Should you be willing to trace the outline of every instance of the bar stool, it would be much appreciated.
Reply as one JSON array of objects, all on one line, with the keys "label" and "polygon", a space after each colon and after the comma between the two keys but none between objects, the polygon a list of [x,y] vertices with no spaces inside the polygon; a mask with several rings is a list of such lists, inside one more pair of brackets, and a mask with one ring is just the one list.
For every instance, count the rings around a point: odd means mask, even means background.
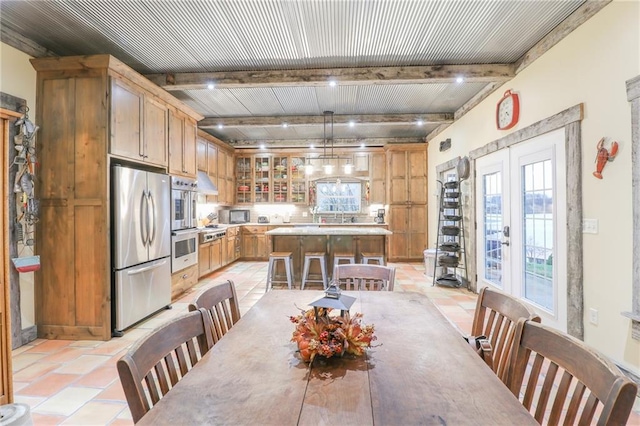
[{"label": "bar stool", "polygon": [[362,259],[361,263],[364,264],[368,264],[370,260],[377,261],[379,265],[385,266],[384,255],[379,253],[362,252],[361,255]]},{"label": "bar stool", "polygon": [[[326,258],[326,254],[323,252],[307,252],[305,254],[303,272],[302,278],[301,289],[304,289],[306,282],[322,282],[324,289],[327,289],[327,283]],[[321,273],[321,279],[309,279],[308,275],[309,271],[310,264],[312,260],[316,260],[320,263]]]},{"label": "bar stool", "polygon": [[335,276],[335,267],[340,264],[341,261],[346,261],[350,264],[354,264],[356,263],[355,259],[355,255],[351,253],[334,253],[333,260],[334,274],[333,272],[332,277]]},{"label": "bar stool", "polygon": [[[293,282],[292,257],[292,252],[273,252],[269,254],[268,274],[267,279],[266,288],[265,292],[269,291],[272,287],[272,283],[282,283],[286,282],[288,284],[288,288],[292,289]],[[283,261],[286,274],[286,281],[278,280],[279,281],[274,280],[274,276],[276,267],[278,261]]]}]

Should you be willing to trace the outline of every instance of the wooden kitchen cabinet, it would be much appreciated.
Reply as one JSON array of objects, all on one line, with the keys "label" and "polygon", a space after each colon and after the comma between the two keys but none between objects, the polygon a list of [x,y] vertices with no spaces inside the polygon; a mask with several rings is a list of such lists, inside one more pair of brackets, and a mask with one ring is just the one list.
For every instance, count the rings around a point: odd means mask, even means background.
[{"label": "wooden kitchen cabinet", "polygon": [[384,153],[375,153],[369,155],[370,168],[369,166],[370,180],[370,193],[369,204],[386,204],[386,157]]},{"label": "wooden kitchen cabinet", "polygon": [[427,204],[427,160],[426,145],[420,144],[405,145],[395,146],[387,150],[388,166],[388,172],[389,204]]},{"label": "wooden kitchen cabinet", "polygon": [[168,107],[159,100],[154,99],[152,95],[144,93],[140,88],[119,79],[111,79],[111,124],[112,130],[110,144],[110,153],[136,161],[166,167],[168,158],[167,135]]},{"label": "wooden kitchen cabinet", "polygon": [[170,109],[168,114],[169,154],[169,173],[173,175],[180,175],[195,178],[197,170],[196,149],[196,124],[194,120],[184,114]]},{"label": "wooden kitchen cabinet", "polygon": [[226,178],[226,199],[220,202],[230,205],[234,203],[235,190],[234,192],[235,184],[234,156],[233,151],[227,151],[226,156],[227,165],[226,169],[227,173]]},{"label": "wooden kitchen cabinet", "polygon": [[269,237],[264,233],[268,230],[268,226],[243,226],[241,230],[242,242],[242,258],[248,260],[268,260],[270,250]]},{"label": "wooden kitchen cabinet", "polygon": [[423,253],[427,244],[427,207],[425,204],[421,205],[390,205],[388,214],[389,228],[393,233],[389,238],[389,256],[391,261],[412,261],[423,257]]},{"label": "wooden kitchen cabinet", "polygon": [[226,243],[226,255],[225,259],[226,261],[225,265],[229,264],[237,260],[236,253],[236,235],[229,235],[229,233],[227,230]]},{"label": "wooden kitchen cabinet", "polygon": [[394,261],[409,261],[422,260],[427,241],[427,162],[426,145],[420,144],[404,144],[387,147],[387,200],[389,204],[388,216],[389,230],[393,232],[389,239],[389,260]]},{"label": "wooden kitchen cabinet", "polygon": [[174,301],[181,295],[198,283],[198,278],[199,265],[194,265],[177,272],[172,274],[171,287],[171,300]]},{"label": "wooden kitchen cabinet", "polygon": [[124,159],[149,166],[156,171],[167,173],[168,133],[168,109],[178,110],[190,117],[194,123],[203,117],[120,61],[108,55],[36,58],[30,61],[37,72],[37,118],[41,128],[38,134],[38,172],[36,176],[36,196],[40,201],[40,219],[36,226],[36,254],[40,256],[41,269],[35,273],[35,307],[37,331],[40,338],[77,340],[109,340],[112,334],[111,291],[111,222],[109,184],[110,164]]},{"label": "wooden kitchen cabinet", "polygon": [[206,243],[198,245],[198,278],[202,277],[214,271],[213,270],[211,260],[211,242]]},{"label": "wooden kitchen cabinet", "polygon": [[218,148],[217,153],[216,181],[213,182],[217,185],[219,194],[218,195],[218,201],[222,203],[227,201],[227,187],[226,183],[227,169],[227,153],[223,150]]},{"label": "wooden kitchen cabinet", "polygon": [[207,150],[207,141],[199,136],[197,138],[197,170],[206,172],[208,171]]},{"label": "wooden kitchen cabinet", "polygon": [[234,195],[233,148],[225,146],[223,142],[199,129],[197,139],[197,166],[198,170],[206,172],[211,180],[216,186],[218,190],[218,195],[207,195],[207,202],[229,205],[233,204]]},{"label": "wooden kitchen cabinet", "polygon": [[242,247],[241,235],[239,226],[233,226],[228,228],[227,229],[227,234],[229,255],[228,258],[230,263],[237,260],[241,257],[242,253],[241,247]]},{"label": "wooden kitchen cabinet", "polygon": [[221,252],[220,267],[226,266],[226,265],[231,262],[229,260],[228,241],[227,237],[225,236],[220,240],[221,244]]},{"label": "wooden kitchen cabinet", "polygon": [[215,271],[223,266],[222,255],[222,238],[217,240],[199,245],[198,250],[198,276],[199,278],[210,273]]}]

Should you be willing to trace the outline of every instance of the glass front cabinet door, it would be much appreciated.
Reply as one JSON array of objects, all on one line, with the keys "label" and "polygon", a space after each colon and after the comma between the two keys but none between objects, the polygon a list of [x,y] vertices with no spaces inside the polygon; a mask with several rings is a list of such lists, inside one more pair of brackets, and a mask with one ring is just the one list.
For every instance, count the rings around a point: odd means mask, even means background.
[{"label": "glass front cabinet door", "polygon": [[289,199],[288,194],[289,194],[288,163],[288,157],[273,157],[273,203],[288,203]]},{"label": "glass front cabinet door", "polygon": [[270,202],[271,189],[270,184],[271,158],[266,156],[254,156],[254,186],[253,190],[254,196],[254,202],[258,203],[263,202]]},{"label": "glass front cabinet door", "polygon": [[236,161],[236,203],[250,203],[251,201],[252,174],[251,167],[251,157],[238,157]]},{"label": "glass front cabinet door", "polygon": [[290,186],[291,194],[291,203],[307,204],[307,184],[305,170],[305,157],[290,157],[290,163],[289,172],[291,180]]}]

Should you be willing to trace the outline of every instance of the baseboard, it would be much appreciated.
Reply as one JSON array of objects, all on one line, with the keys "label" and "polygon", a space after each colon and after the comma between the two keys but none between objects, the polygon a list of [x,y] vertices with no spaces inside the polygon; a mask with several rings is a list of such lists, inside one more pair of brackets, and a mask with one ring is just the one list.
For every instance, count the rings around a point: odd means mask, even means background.
[{"label": "baseboard", "polygon": [[22,345],[24,345],[37,339],[37,327],[38,326],[34,325],[32,326],[21,330],[21,341]]}]

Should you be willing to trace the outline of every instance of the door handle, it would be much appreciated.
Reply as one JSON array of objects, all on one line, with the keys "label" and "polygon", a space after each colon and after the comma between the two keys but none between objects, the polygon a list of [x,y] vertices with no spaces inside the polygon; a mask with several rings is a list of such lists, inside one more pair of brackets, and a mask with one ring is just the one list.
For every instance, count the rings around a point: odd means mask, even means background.
[{"label": "door handle", "polygon": [[164,262],[155,265],[143,267],[135,270],[129,271],[126,273],[129,275],[133,275],[151,270],[158,268],[166,264],[166,260],[162,261]]},{"label": "door handle", "polygon": [[146,202],[146,198],[144,190],[140,200],[140,231],[143,244],[145,247],[147,244],[148,234],[146,228],[145,212]]},{"label": "door handle", "polygon": [[155,204],[154,199],[150,191],[147,194],[147,203],[151,205],[151,209],[149,210],[148,219],[152,223],[150,226],[152,234],[149,238],[149,244],[151,244],[155,241],[156,231],[156,208]]},{"label": "door handle", "polygon": [[508,246],[510,245],[509,241],[504,241],[500,243],[502,244],[500,245],[504,245]]}]

